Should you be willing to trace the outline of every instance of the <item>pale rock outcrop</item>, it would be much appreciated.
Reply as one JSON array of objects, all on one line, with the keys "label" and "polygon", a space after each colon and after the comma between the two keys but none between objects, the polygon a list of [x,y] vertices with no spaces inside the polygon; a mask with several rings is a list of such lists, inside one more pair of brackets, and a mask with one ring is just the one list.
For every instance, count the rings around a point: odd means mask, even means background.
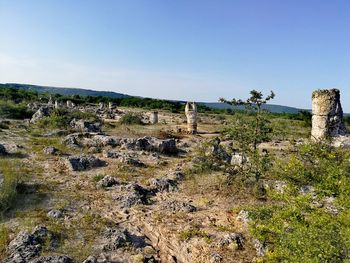
[{"label": "pale rock outcrop", "polygon": [[149,118],[150,124],[154,124],[153,125],[158,123],[158,112],[156,111],[154,111],[150,113],[150,117]]},{"label": "pale rock outcrop", "polygon": [[317,90],[313,92],[312,97],[312,128],[311,135],[312,139],[316,141],[329,137],[343,136],[348,134],[343,118],[343,113],[340,101],[340,93],[338,89],[332,89],[328,90]]},{"label": "pale rock outcrop", "polygon": [[192,134],[196,134],[197,132],[197,107],[195,103],[193,102],[187,102],[187,103],[185,107],[185,112],[187,119],[187,129],[188,133]]},{"label": "pale rock outcrop", "polygon": [[87,156],[84,155],[80,156],[71,156],[66,159],[66,163],[68,168],[73,171],[82,171],[97,167],[101,167],[106,166],[106,162],[99,159],[93,156]]},{"label": "pale rock outcrop", "polygon": [[50,115],[50,108],[45,106],[43,106],[39,108],[33,115],[30,121],[31,123],[35,123],[39,120]]}]

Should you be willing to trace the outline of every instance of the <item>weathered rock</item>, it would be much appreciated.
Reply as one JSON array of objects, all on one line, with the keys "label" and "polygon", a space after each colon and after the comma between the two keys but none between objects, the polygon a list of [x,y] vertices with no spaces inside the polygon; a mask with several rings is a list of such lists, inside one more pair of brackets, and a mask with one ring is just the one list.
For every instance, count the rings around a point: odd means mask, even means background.
[{"label": "weathered rock", "polygon": [[53,218],[57,219],[62,217],[63,215],[62,211],[61,210],[53,209],[54,210],[50,210],[47,214],[47,216]]},{"label": "weathered rock", "polygon": [[112,151],[104,150],[103,153],[103,157],[108,158],[113,158],[115,159],[120,157],[121,155],[120,153]]},{"label": "weathered rock", "polygon": [[220,160],[227,162],[230,162],[231,158],[231,157],[220,144],[220,142],[221,142],[219,138],[217,138],[213,140],[212,139],[210,147],[207,149],[205,155],[209,157],[213,157]]},{"label": "weathered rock", "polygon": [[36,226],[30,235],[28,232],[22,231],[12,240],[8,246],[7,251],[8,256],[4,262],[23,263],[29,262],[32,259],[40,255],[41,250],[47,236],[48,236],[49,232],[46,227],[42,226]]},{"label": "weathered rock", "polygon": [[328,90],[318,90],[313,92],[312,97],[312,127],[311,136],[313,140],[318,140],[323,139],[329,137],[335,137],[341,135],[346,135],[348,134],[343,118],[343,113],[340,101],[340,94],[339,90],[335,89]]},{"label": "weathered rock", "polygon": [[231,165],[236,166],[241,166],[245,164],[248,161],[247,157],[246,157],[242,154],[238,153],[234,153],[231,158]]},{"label": "weathered rock", "polygon": [[221,263],[223,259],[221,255],[217,253],[214,253],[212,254],[211,263]]},{"label": "weathered rock", "polygon": [[266,253],[266,249],[263,243],[257,239],[254,239],[253,242],[258,257],[264,257]]},{"label": "weathered rock", "polygon": [[139,160],[126,155],[122,155],[120,158],[120,161],[123,163],[134,166],[139,167],[144,167],[145,165],[144,163]]},{"label": "weathered rock", "polygon": [[83,261],[83,263],[98,263],[97,258],[93,256],[89,256],[86,260]]},{"label": "weathered rock", "polygon": [[177,182],[171,179],[163,178],[159,178],[161,179],[151,179],[150,181],[150,185],[153,191],[158,192],[172,192],[176,190],[177,190]]},{"label": "weathered rock", "polygon": [[129,208],[135,205],[149,204],[148,196],[150,193],[148,190],[137,184],[133,183],[120,187],[123,193],[116,198],[116,200],[120,202],[121,207],[125,208]]},{"label": "weathered rock", "polygon": [[63,143],[68,146],[73,147],[79,147],[79,143],[77,139],[77,136],[73,135],[68,135],[63,139]]},{"label": "weathered rock", "polygon": [[96,145],[94,146],[100,146],[98,147],[107,146],[111,146],[116,147],[114,146],[119,146],[120,144],[121,139],[113,136],[102,135],[98,134],[98,135],[93,136],[92,140],[94,141]]},{"label": "weathered rock", "polygon": [[136,150],[153,151],[166,154],[175,154],[179,151],[178,150],[176,146],[176,142],[175,139],[170,139],[162,140],[152,137],[144,137],[136,140],[135,145]]},{"label": "weathered rock", "polygon": [[30,121],[30,123],[35,123],[39,120],[50,115],[50,108],[45,106],[43,106],[39,108],[33,115]]},{"label": "weathered rock", "polygon": [[240,233],[232,233],[225,235],[219,242],[219,246],[223,247],[224,246],[231,246],[233,245],[235,249],[237,249],[242,250],[244,247],[244,240],[245,240],[244,236]]},{"label": "weathered rock", "polygon": [[55,255],[53,256],[44,256],[39,258],[32,261],[30,262],[33,263],[73,263],[73,260],[69,257],[65,256],[61,256]]},{"label": "weathered rock", "polygon": [[86,170],[97,167],[102,167],[107,165],[105,161],[99,159],[93,156],[90,156],[83,155],[79,156],[73,156],[69,157],[66,159],[66,163],[69,169],[73,171],[81,171]]},{"label": "weathered rock", "polygon": [[118,249],[123,247],[130,246],[136,248],[142,248],[146,246],[145,237],[132,234],[127,229],[111,228],[107,228],[103,234],[102,240],[100,242],[103,251],[113,251],[118,250]]},{"label": "weathered rock", "polygon": [[189,213],[197,211],[197,208],[194,206],[188,203],[178,201],[174,200],[165,202],[162,204],[162,208],[170,210],[173,212],[182,212]]},{"label": "weathered rock", "polygon": [[187,119],[187,129],[188,133],[193,134],[197,133],[197,107],[195,103],[193,102],[187,102],[186,106],[185,107],[185,112]]},{"label": "weathered rock", "polygon": [[236,218],[237,221],[243,223],[244,225],[248,225],[249,221],[250,221],[249,216],[249,212],[245,210],[241,210],[238,214]]},{"label": "weathered rock", "polygon": [[73,119],[70,123],[71,128],[75,129],[74,130],[86,132],[100,132],[101,130],[101,123],[95,122],[97,123],[92,123],[88,121],[84,120],[77,120]]},{"label": "weathered rock", "polygon": [[56,155],[58,153],[58,149],[54,148],[56,147],[49,146],[49,147],[44,148],[44,154],[49,155]]},{"label": "weathered rock", "polygon": [[116,178],[109,175],[104,176],[97,184],[97,187],[100,188],[104,188],[113,186],[117,184],[118,184],[118,182]]},{"label": "weathered rock", "polygon": [[4,145],[0,144],[0,155],[4,155],[8,154],[7,150]]},{"label": "weathered rock", "polygon": [[279,193],[283,193],[286,188],[287,188],[288,184],[286,182],[277,180],[267,180],[269,181],[264,181],[264,188],[267,189],[271,189]]},{"label": "weathered rock", "polygon": [[158,112],[156,111],[154,111],[150,113],[150,115],[149,119],[151,124],[153,124],[153,125],[158,123]]}]

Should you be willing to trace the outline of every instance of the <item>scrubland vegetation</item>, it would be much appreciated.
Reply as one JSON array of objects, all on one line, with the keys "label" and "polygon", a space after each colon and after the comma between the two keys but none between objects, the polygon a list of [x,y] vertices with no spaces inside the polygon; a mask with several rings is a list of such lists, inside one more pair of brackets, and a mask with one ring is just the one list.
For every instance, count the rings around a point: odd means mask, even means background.
[{"label": "scrubland vegetation", "polygon": [[[23,149],[0,157],[0,173],[2,180],[0,196],[0,260],[4,260],[9,242],[22,230],[31,230],[35,225],[44,224],[56,237],[55,246],[45,245],[42,250],[44,255],[52,253],[69,255],[75,262],[81,262],[93,253],[97,238],[103,234],[106,227],[116,227],[133,218],[132,224],[144,220],[151,220],[155,231],[162,230],[169,235],[168,240],[158,242],[174,242],[179,239],[177,246],[193,246],[213,248],[228,262],[350,262],[350,150],[332,147],[327,141],[321,143],[309,142],[311,117],[309,111],[296,114],[272,114],[259,109],[244,111],[231,111],[201,109],[199,128],[202,132],[194,136],[178,132],[178,127],[183,128],[185,117],[177,112],[183,111],[183,105],[164,101],[133,98],[111,100],[119,106],[126,106],[128,112],[114,123],[104,124],[104,132],[123,138],[150,135],[163,139],[176,138],[180,151],[178,155],[141,154],[137,156],[148,165],[136,166],[129,162],[120,163],[113,159],[108,159],[108,166],[84,172],[74,172],[67,170],[62,160],[70,154],[86,154],[91,150],[91,146],[70,147],[63,143],[61,135],[43,136],[43,130],[66,129],[72,118],[98,122],[96,115],[75,110],[57,109],[37,123],[22,127],[23,122],[18,120],[31,116],[25,105],[40,98],[47,100],[49,95],[10,89],[0,88],[0,117],[11,120],[0,133],[3,139],[25,145]],[[138,203],[134,208],[124,210],[117,207],[119,200],[114,195],[115,188],[106,190],[96,187],[107,174],[117,178],[120,184],[135,182],[147,188],[151,184],[150,179],[161,178],[180,167],[185,179],[178,181],[178,189],[176,193],[170,191],[160,197],[156,196],[147,204]],[[196,212],[170,211],[156,204],[172,195],[184,202],[189,202],[197,208]],[[160,109],[166,122],[155,125],[142,125],[142,113],[147,108]],[[253,92],[249,101],[231,101],[251,108],[273,99],[272,94],[266,98],[258,92]],[[107,102],[107,98],[89,97],[68,97],[77,104]],[[229,246],[218,245],[222,236],[230,233],[236,233],[236,240]],[[66,218],[57,219],[48,216],[48,208],[68,214]],[[56,148],[60,154],[48,155],[42,152],[48,146]],[[202,258],[207,251],[203,250],[191,262],[212,262]],[[264,254],[256,254],[254,243],[257,239]],[[133,250],[131,242],[122,245],[126,254]],[[95,156],[102,157],[102,151],[110,148],[95,149]],[[237,221],[238,214],[249,215],[242,221]],[[231,157],[236,155],[237,163],[232,165]],[[54,94],[53,98],[65,98]],[[140,224],[138,228],[143,229],[144,225]]]}]

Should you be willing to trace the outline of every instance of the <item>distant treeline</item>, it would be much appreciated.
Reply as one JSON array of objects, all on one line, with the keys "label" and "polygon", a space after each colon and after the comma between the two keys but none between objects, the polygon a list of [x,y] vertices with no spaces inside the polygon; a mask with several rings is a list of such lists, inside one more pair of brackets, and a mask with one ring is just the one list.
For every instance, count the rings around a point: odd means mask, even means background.
[{"label": "distant treeline", "polygon": [[[176,113],[183,112],[185,105],[183,102],[147,98],[133,97],[127,97],[115,98],[100,96],[91,96],[69,95],[42,93],[30,90],[19,89],[7,86],[4,84],[0,84],[0,100],[5,101],[10,101],[15,104],[10,106],[12,108],[17,104],[21,108],[21,112],[23,112],[25,103],[34,102],[36,101],[47,102],[51,96],[53,100],[64,101],[70,100],[77,105],[82,105],[92,103],[96,104],[101,102],[106,103],[110,102],[114,103],[118,106],[127,107],[135,107],[150,110],[167,110]],[[284,113],[270,113],[272,117],[279,117],[287,119],[301,120],[311,125],[311,113],[307,111],[302,111],[298,114]],[[238,112],[245,112],[241,110],[231,109],[215,109],[199,104],[198,107],[198,111],[203,113],[224,114],[234,114]],[[9,111],[6,108],[12,103],[0,103],[3,109],[0,109],[0,114]],[[350,118],[346,119],[350,125]]]},{"label": "distant treeline", "polygon": [[[148,98],[132,97],[127,97],[115,98],[100,96],[91,96],[69,95],[54,94],[44,93],[40,93],[35,91],[20,89],[15,88],[4,85],[0,85],[0,99],[5,100],[10,100],[16,103],[25,103],[37,101],[48,102],[50,95],[53,100],[64,101],[70,100],[76,104],[81,105],[89,103],[99,103],[101,102],[106,103],[110,102],[114,103],[118,106],[127,107],[136,107],[140,108],[149,109],[168,110],[175,113],[184,111],[185,103],[174,101],[164,100]],[[215,110],[203,105],[198,105],[199,112],[215,112]]]}]

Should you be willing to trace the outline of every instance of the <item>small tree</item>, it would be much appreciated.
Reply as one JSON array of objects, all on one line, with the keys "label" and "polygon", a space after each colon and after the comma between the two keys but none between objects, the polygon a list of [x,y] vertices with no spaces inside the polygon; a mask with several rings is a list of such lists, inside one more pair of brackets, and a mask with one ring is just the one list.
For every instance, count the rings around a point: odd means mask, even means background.
[{"label": "small tree", "polygon": [[259,143],[269,140],[272,129],[269,124],[270,123],[266,116],[267,111],[263,109],[263,105],[274,98],[275,94],[271,91],[270,95],[264,97],[262,93],[255,90],[250,91],[250,98],[244,101],[239,99],[233,99],[230,101],[220,97],[220,101],[233,105],[243,105],[251,116],[247,116],[247,118],[242,118],[237,121],[235,125],[225,130],[224,133],[236,141],[243,155],[249,159],[246,165],[240,167],[240,173],[248,176],[253,174],[257,182],[258,182],[262,174],[268,170],[270,165],[270,158],[266,151],[262,154],[258,151],[257,147]]},{"label": "small tree", "polygon": [[220,101],[231,105],[235,105],[244,106],[246,110],[252,113],[254,117],[253,123],[242,123],[244,125],[240,125],[241,123],[238,123],[239,127],[233,127],[238,129],[232,131],[236,137],[241,137],[239,141],[244,144],[241,145],[245,147],[252,144],[254,149],[256,150],[258,144],[269,139],[269,134],[271,133],[271,129],[268,124],[269,122],[265,116],[266,110],[263,109],[263,105],[275,97],[273,90],[268,96],[264,98],[262,93],[255,90],[250,91],[251,96],[245,101],[238,99],[233,99],[230,101],[220,97]]}]

